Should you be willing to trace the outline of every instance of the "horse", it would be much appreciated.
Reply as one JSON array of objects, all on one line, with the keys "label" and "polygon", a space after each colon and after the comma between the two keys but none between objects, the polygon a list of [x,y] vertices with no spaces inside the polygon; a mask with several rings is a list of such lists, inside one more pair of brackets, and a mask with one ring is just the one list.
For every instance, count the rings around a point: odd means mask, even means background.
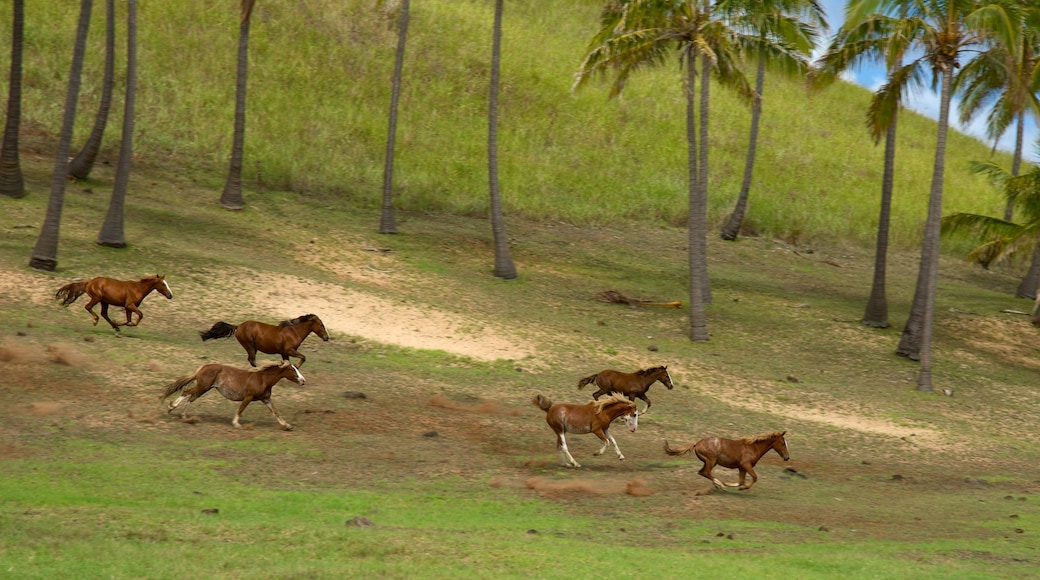
[{"label": "horse", "polygon": [[604,454],[608,444],[612,445],[620,461],[625,459],[613,437],[609,432],[609,427],[613,421],[622,416],[631,433],[637,430],[639,413],[636,408],[636,404],[619,394],[584,404],[554,403],[548,398],[538,394],[532,400],[533,404],[546,412],[546,422],[557,435],[557,449],[563,466],[577,468],[581,467],[569,452],[565,437],[565,433],[583,434],[592,432],[603,442],[603,446],[592,455],[597,456]]},{"label": "horse", "polygon": [[[232,422],[235,428],[241,428],[239,420],[246,407],[255,399],[264,403],[285,430],[291,431],[294,427],[282,418],[271,403],[272,387],[283,378],[303,386],[306,381],[296,366],[286,361],[279,362],[267,362],[259,368],[243,369],[220,364],[206,364],[201,366],[193,373],[182,377],[167,385],[159,399],[161,403],[175,392],[182,392],[167,408],[168,414],[185,402],[181,415],[182,420],[187,418],[187,411],[190,404],[213,388],[217,388],[223,396],[232,401],[241,401]],[[187,390],[182,390],[194,380],[197,385]]]},{"label": "horse", "polygon": [[[99,321],[99,317],[92,308],[99,303],[101,304],[101,315],[114,329],[118,337],[120,330],[119,326],[137,326],[143,318],[143,314],[138,307],[147,295],[156,290],[169,299],[173,299],[173,293],[164,275],[155,274],[136,281],[124,281],[106,277],[96,277],[89,280],[80,280],[67,284],[56,291],[55,298],[62,301],[61,305],[67,307],[85,293],[90,297],[85,307],[92,317],[95,327]],[[108,317],[108,308],[110,305],[125,308],[126,323],[115,323]],[[133,313],[137,313],[137,321],[133,323],[132,318]]]},{"label": "horse", "polygon": [[313,314],[307,314],[291,320],[282,321],[277,325],[273,325],[251,320],[235,325],[221,321],[216,323],[208,330],[199,332],[203,341],[218,338],[227,338],[233,335],[246,351],[250,365],[256,367],[256,351],[268,354],[280,354],[283,361],[289,361],[291,355],[299,358],[297,366],[302,367],[307,358],[297,350],[304,340],[312,332],[327,342],[330,338],[328,332],[319,317]]},{"label": "horse", "polygon": [[[664,451],[670,455],[677,456],[687,454],[692,450],[703,463],[703,468],[697,473],[711,481],[716,488],[723,489],[727,486],[746,490],[751,488],[758,478],[753,466],[770,450],[775,450],[785,461],[789,461],[790,457],[785,437],[786,431],[778,431],[751,437],[747,437],[737,440],[714,437],[704,438],[693,444],[672,449],[665,440]],[[712,470],[715,465],[739,470],[739,483],[724,483],[712,475]],[[745,474],[751,475],[751,483],[745,483]]]},{"label": "horse", "polygon": [[632,400],[638,398],[644,400],[647,406],[641,413],[646,413],[651,405],[651,400],[645,395],[649,388],[654,382],[659,381],[669,390],[673,389],[673,384],[666,366],[657,366],[628,373],[607,369],[579,380],[577,387],[579,391],[589,384],[593,384],[600,389],[593,394],[593,399],[597,400],[602,395],[610,393],[622,393]]}]

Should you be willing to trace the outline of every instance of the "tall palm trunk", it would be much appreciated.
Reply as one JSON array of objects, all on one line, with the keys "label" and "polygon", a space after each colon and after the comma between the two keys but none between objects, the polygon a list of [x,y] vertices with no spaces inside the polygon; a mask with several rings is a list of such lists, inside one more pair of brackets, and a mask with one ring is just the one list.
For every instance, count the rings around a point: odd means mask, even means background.
[{"label": "tall palm trunk", "polygon": [[917,385],[917,391],[932,392],[932,345],[938,272],[940,228],[941,220],[944,168],[953,72],[953,62],[944,65],[942,71],[941,98],[938,125],[936,150],[921,259],[921,273],[918,283],[925,282],[922,307],[923,314],[920,332],[920,367]]},{"label": "tall palm trunk", "polygon": [[[1035,299],[1038,295],[1037,291],[1040,286],[1040,238],[1038,238],[1037,245],[1032,252],[1030,266],[1016,290],[1015,297],[1020,298]],[[1019,175],[1023,153],[1024,129],[1026,118],[1024,110],[1018,114],[1016,133],[1016,145],[1010,174],[1014,177]],[[1013,214],[1013,200],[1009,200],[1005,210],[1004,221],[1011,221]]]},{"label": "tall palm trunk", "polygon": [[493,40],[490,81],[488,150],[490,202],[491,217],[494,245],[494,276],[508,281],[517,278],[517,272],[511,256],[504,225],[499,188],[497,158],[497,119],[501,33],[503,5],[504,0],[496,0],[493,31]]},{"label": "tall palm trunk", "polygon": [[707,54],[701,54],[700,83],[699,140],[698,182],[697,186],[699,211],[697,219],[697,227],[699,239],[699,251],[697,275],[701,277],[701,298],[704,304],[710,304],[712,300],[711,286],[707,268],[707,246],[706,242],[707,226],[709,139],[709,109],[710,75],[714,64]]},{"label": "tall palm trunk", "polygon": [[81,82],[81,75],[92,8],[92,0],[81,0],[80,11],[68,84],[63,120],[57,148],[55,166],[52,176],[50,196],[44,222],[30,258],[29,266],[34,269],[45,271],[54,271],[57,266],[57,252],[61,217],[67,178],[68,158],[73,132],[76,108]]},{"label": "tall palm trunk", "polygon": [[69,170],[69,176],[78,179],[86,179],[91,172],[102,142],[111,105],[114,81],[115,43],[115,0],[106,0],[106,19],[105,60],[102,87],[102,93],[94,126],[83,147],[70,163]]},{"label": "tall palm trunk", "polygon": [[112,196],[106,218],[99,233],[97,241],[99,245],[121,248],[126,246],[124,231],[124,204],[127,191],[132,160],[132,143],[135,120],[136,64],[136,0],[127,0],[127,73],[121,143]]},{"label": "tall palm trunk", "polygon": [[256,0],[242,0],[237,59],[236,93],[233,142],[228,177],[220,201],[223,207],[230,210],[240,210],[244,207],[241,180],[243,161],[244,138],[246,114],[246,99],[249,34],[252,10]]},{"label": "tall palm trunk", "polygon": [[392,189],[393,171],[398,105],[409,18],[409,8],[410,0],[402,0],[398,25],[398,40],[395,58],[395,64],[392,82],[388,132],[383,181],[382,206],[379,233],[390,234],[397,234],[392,201]]},{"label": "tall palm trunk", "polygon": [[26,193],[19,158],[19,135],[21,110],[22,56],[24,32],[24,0],[14,0],[13,10],[11,59],[6,119],[0,154],[0,195],[16,198],[24,197]]},{"label": "tall palm trunk", "polygon": [[706,252],[705,247],[704,225],[706,220],[706,202],[700,194],[699,177],[703,168],[699,167],[700,160],[695,110],[695,90],[697,82],[696,56],[692,51],[688,51],[685,59],[687,67],[686,106],[689,187],[688,206],[688,253],[690,288],[690,340],[697,342],[705,342],[709,340],[703,296],[705,279],[701,274],[701,261]]},{"label": "tall palm trunk", "polygon": [[886,288],[887,266],[887,252],[890,223],[892,194],[894,185],[894,169],[898,111],[893,113],[891,121],[886,131],[883,175],[872,287],[867,303],[863,320],[864,325],[879,328],[889,327]]},{"label": "tall palm trunk", "polygon": [[729,241],[733,241],[737,239],[745,217],[757,150],[757,141],[762,105],[762,96],[764,88],[765,64],[765,57],[761,56],[758,61],[756,77],[756,92],[752,105],[752,110],[749,142],[742,184],[735,207],[721,233],[721,239]]}]

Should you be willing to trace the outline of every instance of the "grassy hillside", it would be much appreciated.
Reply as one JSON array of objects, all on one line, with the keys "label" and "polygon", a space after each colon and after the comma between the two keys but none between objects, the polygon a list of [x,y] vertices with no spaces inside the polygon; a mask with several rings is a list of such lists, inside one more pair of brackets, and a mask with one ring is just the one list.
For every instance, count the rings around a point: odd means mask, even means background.
[{"label": "grassy hillside", "polygon": [[[676,65],[634,76],[622,99],[607,101],[607,88],[594,86],[574,95],[570,90],[573,74],[596,27],[599,2],[528,1],[506,3],[499,140],[503,199],[508,216],[595,226],[618,219],[673,225],[684,224],[686,208],[684,108]],[[289,190],[347,207],[379,207],[395,32],[371,0],[264,1],[257,4],[251,36],[245,176],[248,202],[277,190]],[[414,3],[401,101],[395,186],[396,202],[401,209],[482,216],[486,213],[486,110],[492,3],[482,0],[433,0]],[[843,83],[810,98],[799,81],[770,78],[766,90],[760,149],[748,223],[750,230],[796,242],[825,238],[871,242],[875,230],[882,150],[869,142],[862,118],[870,95],[863,89]],[[136,165],[183,168],[201,177],[218,196],[231,143],[237,22],[236,6],[173,1],[141,4]],[[60,123],[77,3],[51,2],[26,6],[24,127],[44,137],[32,145],[48,156]],[[914,247],[923,221],[934,148],[934,123],[909,112],[901,120],[892,240],[896,246]],[[713,95],[710,220],[717,225],[732,208],[743,169],[750,113],[720,88]],[[1003,203],[993,190],[967,172],[968,161],[990,157],[987,146],[963,136],[952,136],[947,160],[946,211],[999,212]],[[78,144],[90,129],[100,89],[104,9],[96,6],[77,125]],[[107,159],[115,159],[121,109],[119,89],[105,147]],[[0,8],[0,23],[10,23],[10,5]],[[8,44],[1,44],[0,62],[8,62]]]}]

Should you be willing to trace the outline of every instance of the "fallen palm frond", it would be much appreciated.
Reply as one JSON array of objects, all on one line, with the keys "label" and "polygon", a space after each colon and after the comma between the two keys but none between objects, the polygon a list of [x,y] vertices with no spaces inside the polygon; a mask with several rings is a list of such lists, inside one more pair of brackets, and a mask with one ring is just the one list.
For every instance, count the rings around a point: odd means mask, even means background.
[{"label": "fallen palm frond", "polygon": [[619,292],[612,290],[607,290],[599,293],[597,296],[600,300],[611,303],[626,304],[633,307],[638,306],[659,306],[666,307],[679,308],[683,305],[680,301],[660,302],[631,298],[628,297]]}]

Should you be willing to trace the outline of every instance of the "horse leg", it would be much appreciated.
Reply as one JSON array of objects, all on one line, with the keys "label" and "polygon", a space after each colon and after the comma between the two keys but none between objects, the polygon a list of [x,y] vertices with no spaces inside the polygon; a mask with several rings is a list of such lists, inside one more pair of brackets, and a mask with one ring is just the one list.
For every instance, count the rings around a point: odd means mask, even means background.
[{"label": "horse leg", "polygon": [[261,401],[265,404],[272,414],[278,421],[285,431],[292,431],[295,427],[283,419],[275,409],[269,398]]},{"label": "horse leg", "polygon": [[289,356],[294,356],[299,358],[299,362],[296,366],[297,368],[301,367],[306,359],[306,357],[295,349],[290,349],[282,354],[283,361],[289,361]]},{"label": "horse leg", "polygon": [[[143,313],[135,306],[137,305],[129,304],[125,308],[126,317],[127,319],[126,326],[138,326],[143,318]],[[132,316],[135,312],[138,317],[136,322],[132,322]]]},{"label": "horse leg", "polygon": [[[739,468],[739,473],[740,471],[738,489],[743,490],[749,490],[756,481],[757,483],[757,475],[752,466],[748,465]],[[745,485],[745,474],[749,474],[751,477],[751,482]]]},{"label": "horse leg", "polygon": [[[116,333],[119,333],[120,331],[119,327],[120,325],[112,321],[108,314],[109,303],[101,302],[101,316],[112,326]],[[97,321],[95,321],[96,326]]]},{"label": "horse leg", "polygon": [[241,404],[237,410],[232,422],[233,426],[237,428],[241,428],[241,425],[239,421],[240,417],[246,408],[252,400],[252,396],[247,396],[243,400]]},{"label": "horse leg", "polygon": [[[99,316],[93,311],[93,307],[101,300],[95,298],[91,296],[89,301],[84,307],[91,316],[93,320],[93,324],[96,326],[99,321]],[[102,310],[104,313],[107,305],[102,304]]]},{"label": "horse leg", "polygon": [[714,486],[719,489],[725,489],[725,484],[711,474],[715,463],[714,459],[706,458],[701,458],[704,463],[703,467],[698,472],[701,476],[711,480]]},{"label": "horse leg", "polygon": [[256,367],[256,356],[257,350],[254,345],[243,345],[247,353],[247,357],[249,362],[252,367]]},{"label": "horse leg", "polygon": [[[604,430],[604,434],[606,435],[608,441],[612,444],[615,451],[618,456],[619,460],[624,461],[625,459],[612,435],[609,434],[609,430]],[[600,449],[600,453],[602,453],[606,446],[604,444],[604,449]]]},{"label": "horse leg", "polygon": [[560,457],[563,466],[569,467],[580,468],[580,465],[569,452],[566,442],[564,433],[560,433],[557,435],[558,441],[558,450]]},{"label": "horse leg", "polygon": [[648,412],[651,405],[651,402],[649,398],[644,394],[642,395],[638,395],[637,398],[643,399],[646,404],[646,408],[641,412],[644,414]]}]

